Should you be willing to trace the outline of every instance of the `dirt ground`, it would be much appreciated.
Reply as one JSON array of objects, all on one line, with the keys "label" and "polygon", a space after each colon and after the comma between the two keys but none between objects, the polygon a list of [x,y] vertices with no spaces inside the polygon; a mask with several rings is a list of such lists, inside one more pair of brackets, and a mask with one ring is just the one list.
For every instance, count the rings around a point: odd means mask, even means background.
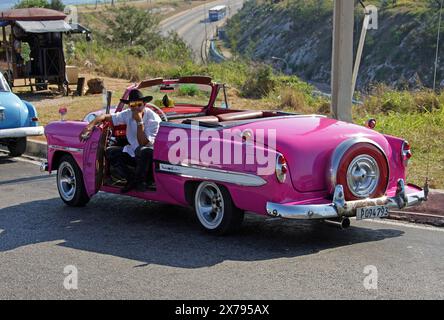
[{"label": "dirt ground", "polygon": [[[102,94],[79,96],[64,96],[51,91],[47,91],[36,93],[32,93],[27,89],[14,90],[17,95],[33,104],[37,110],[40,124],[44,126],[50,122],[60,119],[58,111],[60,107],[65,107],[69,110],[65,118],[68,120],[79,120],[83,119],[85,115],[92,111],[100,109],[104,107],[103,98]],[[104,80],[105,88],[113,92],[112,104],[117,104],[125,89],[132,83],[128,80],[111,78],[92,74],[82,74],[81,72],[80,77],[86,77],[85,88],[86,83],[89,79],[98,77]],[[45,136],[39,136],[32,139],[43,141],[45,140]],[[70,88],[75,91],[75,85]]]}]

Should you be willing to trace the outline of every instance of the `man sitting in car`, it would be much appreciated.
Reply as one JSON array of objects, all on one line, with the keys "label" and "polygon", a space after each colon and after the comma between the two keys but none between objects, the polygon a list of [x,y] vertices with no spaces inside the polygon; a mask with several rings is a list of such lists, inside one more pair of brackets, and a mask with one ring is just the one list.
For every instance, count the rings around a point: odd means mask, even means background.
[{"label": "man sitting in car", "polygon": [[[126,193],[134,189],[138,191],[146,191],[148,186],[147,181],[153,182],[152,177],[153,149],[155,138],[158,132],[161,119],[156,113],[144,105],[153,99],[151,96],[144,97],[142,93],[135,89],[130,92],[127,100],[121,99],[121,102],[129,105],[129,108],[123,111],[112,114],[103,114],[97,117],[87,125],[80,135],[82,140],[91,133],[94,126],[105,121],[110,122],[115,126],[120,125],[126,125],[126,136],[129,144],[123,147],[113,146],[107,149],[106,154],[111,166],[115,169],[122,178],[126,179],[127,183],[121,190],[122,193]],[[135,173],[134,175],[128,166],[135,166]]]}]

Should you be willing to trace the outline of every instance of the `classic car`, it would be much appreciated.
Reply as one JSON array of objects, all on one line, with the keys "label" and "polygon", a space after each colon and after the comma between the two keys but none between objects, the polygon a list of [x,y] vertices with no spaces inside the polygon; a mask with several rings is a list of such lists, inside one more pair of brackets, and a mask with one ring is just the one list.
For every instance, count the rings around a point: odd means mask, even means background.
[{"label": "classic car", "polygon": [[4,145],[8,147],[11,157],[19,156],[25,152],[27,143],[27,136],[43,135],[44,131],[43,127],[38,125],[37,113],[35,107],[30,103],[21,99],[12,92],[2,73],[0,71],[0,145]]},{"label": "classic car", "polygon": [[[229,233],[239,228],[246,212],[278,218],[329,221],[345,228],[350,225],[350,216],[358,219],[383,218],[389,216],[389,209],[416,205],[427,199],[428,190],[405,183],[407,166],[412,154],[408,142],[400,138],[381,134],[371,128],[343,122],[320,115],[291,114],[280,111],[236,110],[229,108],[225,86],[214,82],[209,77],[195,76],[169,80],[159,79],[147,80],[129,87],[123,95],[125,99],[131,90],[136,88],[154,97],[154,104],[146,104],[161,115],[162,121],[154,146],[154,171],[155,188],[144,192],[132,191],[127,195],[148,200],[193,207],[198,221],[205,230],[217,234]],[[83,121],[55,121],[46,126],[45,131],[48,143],[48,157],[41,170],[57,171],[57,186],[61,199],[69,206],[84,206],[97,191],[120,194],[118,179],[112,179],[113,172],[103,152],[111,145],[125,145],[125,127],[112,127],[110,123],[97,126],[86,141],[78,138],[87,123],[101,112],[120,112],[125,106],[121,103],[115,107],[89,114]],[[159,105],[165,93],[175,102],[171,105]]]}]

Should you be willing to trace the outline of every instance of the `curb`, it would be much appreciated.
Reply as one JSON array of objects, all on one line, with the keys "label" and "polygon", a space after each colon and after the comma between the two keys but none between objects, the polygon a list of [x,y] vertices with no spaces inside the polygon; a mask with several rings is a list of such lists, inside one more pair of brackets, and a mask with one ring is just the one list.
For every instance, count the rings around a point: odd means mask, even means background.
[{"label": "curb", "polygon": [[390,214],[389,219],[394,220],[410,222],[424,224],[432,225],[438,227],[444,227],[444,216],[440,216],[431,214],[421,213],[410,212],[396,211],[391,211]]},{"label": "curb", "polygon": [[47,143],[45,142],[34,140],[28,139],[27,142],[27,147],[25,153],[27,155],[34,157],[42,158],[46,158],[47,156]]}]

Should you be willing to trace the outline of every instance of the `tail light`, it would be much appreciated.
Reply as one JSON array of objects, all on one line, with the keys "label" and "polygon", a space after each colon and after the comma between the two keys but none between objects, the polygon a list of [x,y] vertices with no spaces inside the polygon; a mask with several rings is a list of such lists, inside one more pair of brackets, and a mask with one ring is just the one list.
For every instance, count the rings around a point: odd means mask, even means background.
[{"label": "tail light", "polygon": [[409,143],[406,141],[404,141],[402,145],[401,156],[403,161],[405,165],[408,165],[408,162],[412,156],[411,148]]},{"label": "tail light", "polygon": [[30,120],[33,122],[37,122],[40,120],[36,117],[34,117]]},{"label": "tail light", "polygon": [[377,119],[372,119],[374,118],[370,119],[369,119],[366,124],[367,127],[371,129],[374,129],[375,128],[377,123],[376,120]]},{"label": "tail light", "polygon": [[64,121],[65,119],[65,115],[67,114],[68,110],[66,107],[61,107],[59,108],[59,112],[61,119],[61,121]]},{"label": "tail light", "polygon": [[288,171],[288,167],[287,162],[285,158],[282,154],[278,154],[277,156],[276,163],[276,168],[275,170],[277,179],[280,183],[284,183],[285,182]]}]

